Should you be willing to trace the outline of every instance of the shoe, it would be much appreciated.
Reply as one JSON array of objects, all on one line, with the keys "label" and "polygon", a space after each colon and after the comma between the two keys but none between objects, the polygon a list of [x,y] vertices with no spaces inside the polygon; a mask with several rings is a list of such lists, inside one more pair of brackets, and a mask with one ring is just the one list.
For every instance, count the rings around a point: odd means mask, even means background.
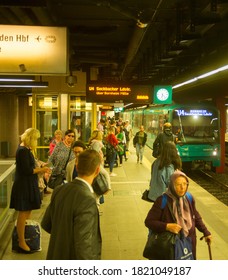
[{"label": "shoe", "polygon": [[31,250],[27,251],[29,250],[24,250],[24,249],[18,246],[17,250],[15,251],[18,253],[27,254],[31,254],[35,252],[36,251]]},{"label": "shoe", "polygon": [[110,173],[110,177],[114,177],[118,175],[114,173]]},{"label": "shoe", "polygon": [[120,168],[122,165],[123,164],[119,164]]},{"label": "shoe", "polygon": [[139,163],[142,164],[142,162]]},{"label": "shoe", "polygon": [[129,160],[127,159],[129,158],[125,158],[125,161]]}]

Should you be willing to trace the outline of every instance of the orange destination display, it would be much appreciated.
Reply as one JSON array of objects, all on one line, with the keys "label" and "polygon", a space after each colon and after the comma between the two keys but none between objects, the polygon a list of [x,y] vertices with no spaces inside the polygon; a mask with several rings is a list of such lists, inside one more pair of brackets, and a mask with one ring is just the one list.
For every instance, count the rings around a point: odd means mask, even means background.
[{"label": "orange destination display", "polygon": [[88,102],[105,103],[125,102],[144,104],[150,104],[152,99],[152,87],[147,85],[103,85],[93,84],[89,84],[87,85],[86,96],[86,101]]}]

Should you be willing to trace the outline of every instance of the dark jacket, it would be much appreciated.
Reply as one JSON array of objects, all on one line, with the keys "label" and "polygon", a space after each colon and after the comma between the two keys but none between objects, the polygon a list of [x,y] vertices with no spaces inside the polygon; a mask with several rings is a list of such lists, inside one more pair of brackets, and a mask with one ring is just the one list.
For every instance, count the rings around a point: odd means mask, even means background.
[{"label": "dark jacket", "polygon": [[[139,141],[139,135],[140,131],[138,131],[134,137],[133,140],[133,145],[135,146]],[[142,146],[146,146],[145,145],[147,141],[147,133],[144,132],[144,136],[142,144]]]},{"label": "dark jacket", "polygon": [[161,153],[162,148],[165,143],[171,141],[171,142],[175,142],[176,136],[171,132],[173,131],[165,131],[158,134],[153,144],[153,151],[152,155],[157,158]]},{"label": "dark jacket", "polygon": [[96,260],[101,258],[101,238],[99,222],[99,213],[94,195],[83,181],[76,178],[71,182],[54,189],[50,204],[49,205],[42,220],[41,225],[44,230],[51,234],[48,248],[47,259],[52,260]]},{"label": "dark jacket", "polygon": [[[173,223],[175,222],[172,217],[172,216],[168,207],[168,203],[172,204],[172,200],[169,196],[166,205],[163,210],[161,207],[162,200],[162,196],[161,196],[157,198],[157,199],[150,210],[145,220],[145,225],[150,229],[155,232],[161,232],[166,231],[166,227],[167,223]],[[204,236],[207,236],[211,234],[207,229],[203,221],[201,216],[195,207],[195,201],[193,197],[192,196],[192,200],[190,203],[189,201],[192,220],[192,227],[189,231],[189,236],[192,240],[192,247],[193,251],[194,259],[196,259],[196,228],[201,232],[202,232]]]}]

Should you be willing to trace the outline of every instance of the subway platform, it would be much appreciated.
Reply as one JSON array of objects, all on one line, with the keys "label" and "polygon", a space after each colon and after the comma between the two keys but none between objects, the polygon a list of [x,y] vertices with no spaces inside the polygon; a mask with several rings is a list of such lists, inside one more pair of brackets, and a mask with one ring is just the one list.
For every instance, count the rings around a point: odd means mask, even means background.
[{"label": "subway platform", "polygon": [[[114,172],[118,175],[115,177],[111,177],[112,189],[105,197],[105,202],[100,207],[100,218],[102,238],[102,260],[145,260],[142,255],[143,249],[146,242],[148,231],[144,224],[145,218],[152,204],[141,199],[142,193],[149,186],[151,164],[154,159],[151,155],[151,150],[145,148],[143,164],[137,164],[136,159],[135,149],[131,146],[128,156],[128,160],[123,162],[122,167],[115,167]],[[228,260],[228,207],[219,201],[198,185],[194,181],[190,180],[189,190],[195,198],[197,208],[202,216],[205,223],[212,234],[213,240],[211,247],[212,255],[213,260]],[[0,252],[0,259],[5,260],[45,260],[49,239],[49,234],[42,230],[42,250],[30,255],[14,253],[11,249],[11,237],[15,220],[9,226],[4,235],[3,242],[1,239]],[[197,260],[209,260],[208,248],[205,241],[200,241],[201,233],[197,230]],[[45,195],[43,201],[41,209],[32,212],[32,219],[40,222],[42,218],[46,208],[49,203],[51,195]]]}]

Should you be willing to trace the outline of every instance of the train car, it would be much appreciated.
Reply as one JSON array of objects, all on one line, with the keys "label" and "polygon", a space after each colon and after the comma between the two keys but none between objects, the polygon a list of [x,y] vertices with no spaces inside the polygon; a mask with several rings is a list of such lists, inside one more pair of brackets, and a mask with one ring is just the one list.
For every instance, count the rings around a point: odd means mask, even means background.
[{"label": "train car", "polygon": [[220,116],[218,109],[212,105],[208,104],[176,104],[172,105],[167,105],[159,106],[151,105],[145,108],[130,109],[124,112],[122,116],[124,120],[129,119],[132,125],[134,134],[138,130],[140,125],[143,124],[148,135],[147,145],[152,149],[153,147],[153,143],[156,137],[162,130],[164,123],[168,121],[172,124],[173,133],[177,135],[178,140],[176,145],[184,166],[190,166],[193,168],[210,169],[220,165]]}]

